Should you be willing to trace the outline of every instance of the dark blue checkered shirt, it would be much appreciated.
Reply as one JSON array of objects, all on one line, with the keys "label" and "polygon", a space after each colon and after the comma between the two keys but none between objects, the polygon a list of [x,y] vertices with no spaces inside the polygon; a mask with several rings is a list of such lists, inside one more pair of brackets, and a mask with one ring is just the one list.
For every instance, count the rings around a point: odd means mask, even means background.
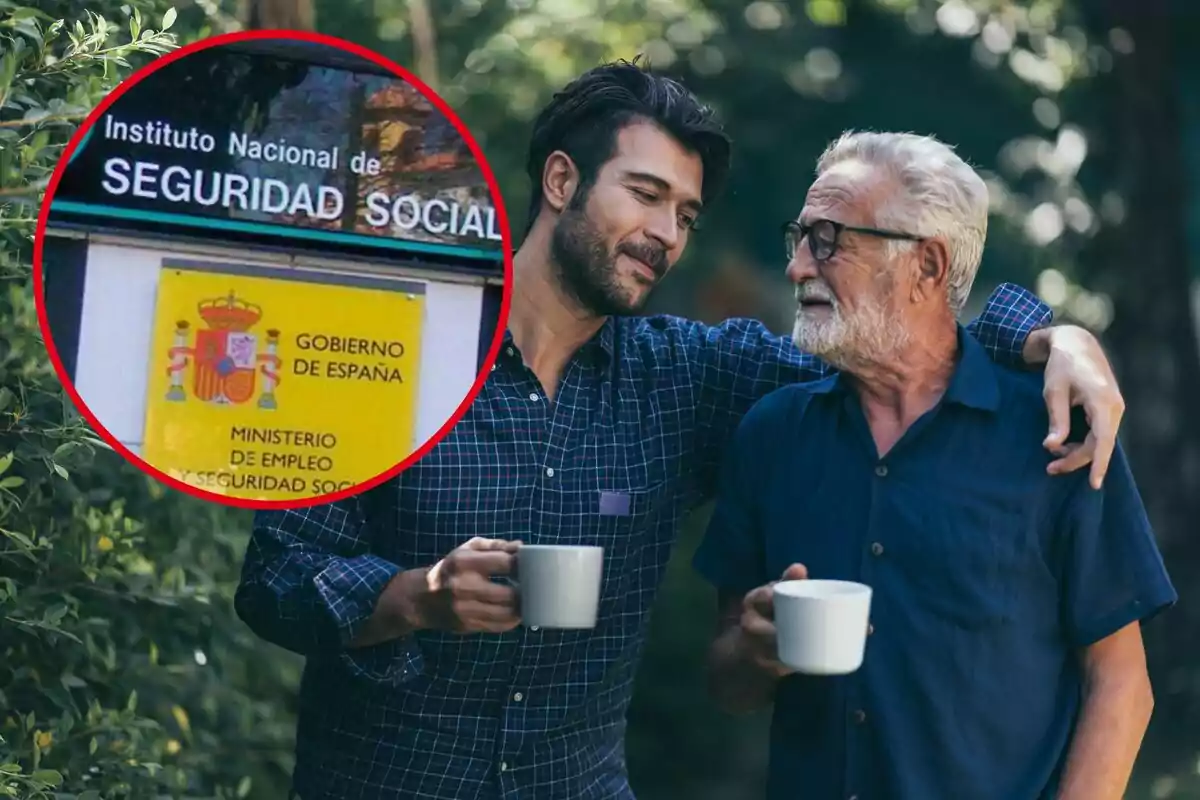
[{"label": "dark blue checkered shirt", "polygon": [[[732,320],[715,327],[671,317],[611,319],[571,360],[552,404],[508,337],[487,384],[463,419],[438,446],[398,478],[352,501],[305,510],[257,514],[237,598],[237,613],[262,637],[308,658],[301,691],[294,789],[301,800],[400,798],[411,800],[630,798],[623,744],[626,714],[651,606],[683,515],[711,497],[722,453],[743,414],[759,399],[783,385],[822,377],[829,369],[756,321]],[[591,632],[520,629],[501,635],[464,635],[426,631],[368,649],[345,648],[371,614],[379,592],[400,569],[429,566],[472,536],[519,539],[526,543],[599,544],[606,550],[599,623]],[[1050,321],[1050,310],[1027,292],[1005,284],[969,329],[996,359],[1015,364],[1028,331]],[[625,495],[626,501],[599,503],[602,493]]]}]

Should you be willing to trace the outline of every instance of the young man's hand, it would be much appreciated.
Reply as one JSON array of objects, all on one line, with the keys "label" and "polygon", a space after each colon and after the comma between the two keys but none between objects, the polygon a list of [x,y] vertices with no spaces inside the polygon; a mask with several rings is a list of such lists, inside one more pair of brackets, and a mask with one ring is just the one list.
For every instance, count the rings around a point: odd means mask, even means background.
[{"label": "young man's hand", "polygon": [[[1048,465],[1048,471],[1055,475],[1070,472],[1091,463],[1090,482],[1093,488],[1101,487],[1117,442],[1117,432],[1125,410],[1125,403],[1110,364],[1095,336],[1078,326],[1064,325],[1033,331],[1026,342],[1024,356],[1028,363],[1045,363],[1044,393],[1051,425],[1043,446],[1059,457]],[[1080,444],[1065,444],[1070,428],[1071,409],[1074,405],[1083,407],[1090,429],[1085,441]]]}]

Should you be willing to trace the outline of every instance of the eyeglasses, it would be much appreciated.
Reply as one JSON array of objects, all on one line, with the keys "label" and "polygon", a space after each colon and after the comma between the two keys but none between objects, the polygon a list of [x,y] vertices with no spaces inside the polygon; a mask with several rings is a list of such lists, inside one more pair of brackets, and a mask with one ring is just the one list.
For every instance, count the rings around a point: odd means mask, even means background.
[{"label": "eyeglasses", "polygon": [[786,222],[782,227],[785,238],[786,251],[789,262],[793,259],[800,243],[806,239],[811,254],[816,261],[823,262],[832,258],[837,251],[841,234],[845,231],[864,234],[894,240],[921,241],[925,238],[905,233],[871,228],[851,226],[829,220],[821,219],[806,225],[793,221]]}]

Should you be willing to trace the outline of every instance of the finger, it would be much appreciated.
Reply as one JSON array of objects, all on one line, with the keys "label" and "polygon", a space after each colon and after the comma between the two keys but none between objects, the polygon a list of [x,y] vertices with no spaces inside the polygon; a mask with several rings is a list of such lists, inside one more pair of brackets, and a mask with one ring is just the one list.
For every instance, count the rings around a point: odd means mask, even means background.
[{"label": "finger", "polygon": [[1068,444],[1062,448],[1063,456],[1047,464],[1047,473],[1058,475],[1069,473],[1077,470],[1092,460],[1095,445],[1094,436],[1090,433],[1083,444]]},{"label": "finger", "polygon": [[513,628],[520,623],[520,617],[514,610],[472,600],[465,600],[454,605],[453,610],[459,621],[459,627],[465,630],[483,632],[502,632]]},{"label": "finger", "polygon": [[469,569],[461,569],[454,572],[446,582],[450,593],[456,602],[460,600],[471,600],[495,604],[515,604],[519,596],[517,588],[504,577],[497,577]]},{"label": "finger", "polygon": [[1048,380],[1044,389],[1043,394],[1049,417],[1049,427],[1048,434],[1043,443],[1045,448],[1052,450],[1062,447],[1070,431],[1070,394],[1067,386],[1056,380],[1052,381]]},{"label": "finger", "polygon": [[480,537],[474,537],[462,545],[463,548],[473,551],[501,551],[511,553],[515,553],[521,544],[520,540],[491,539]]},{"label": "finger", "polygon": [[794,563],[785,570],[782,576],[782,580],[805,580],[808,576],[807,568],[804,564],[798,563]]},{"label": "finger", "polygon": [[744,634],[754,640],[773,643],[776,636],[776,628],[772,621],[750,611],[744,614],[741,620],[741,627]]},{"label": "finger", "polygon": [[446,561],[443,559],[432,566],[426,574],[426,582],[431,591],[438,591],[442,589],[445,575],[445,567]]},{"label": "finger", "polygon": [[456,590],[456,596],[464,599],[501,607],[516,609],[519,603],[519,594],[512,586],[493,582],[482,578],[476,584],[475,580]]},{"label": "finger", "polygon": [[1091,430],[1084,444],[1092,448],[1090,482],[1092,488],[1097,490],[1101,488],[1117,443],[1117,423],[1113,418],[1114,414],[1098,412],[1088,409],[1089,416],[1092,420]]},{"label": "finger", "polygon": [[456,572],[472,572],[488,576],[509,575],[513,572],[515,560],[514,554],[503,550],[489,550],[483,551],[467,550],[456,554],[454,567]]},{"label": "finger", "polygon": [[786,677],[796,671],[784,664],[774,657],[758,657],[756,660],[757,666],[775,677],[779,678]]},{"label": "finger", "polygon": [[744,609],[768,620],[773,619],[773,594],[772,583],[755,589],[747,594],[743,605]]}]

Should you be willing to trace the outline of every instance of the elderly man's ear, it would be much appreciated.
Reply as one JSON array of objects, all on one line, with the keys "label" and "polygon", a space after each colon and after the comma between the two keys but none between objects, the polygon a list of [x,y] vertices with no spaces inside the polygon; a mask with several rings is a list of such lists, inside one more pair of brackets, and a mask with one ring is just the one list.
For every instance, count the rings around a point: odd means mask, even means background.
[{"label": "elderly man's ear", "polygon": [[920,270],[913,288],[913,302],[925,302],[935,296],[944,295],[949,266],[949,254],[945,243],[939,239],[929,239],[921,244]]}]

